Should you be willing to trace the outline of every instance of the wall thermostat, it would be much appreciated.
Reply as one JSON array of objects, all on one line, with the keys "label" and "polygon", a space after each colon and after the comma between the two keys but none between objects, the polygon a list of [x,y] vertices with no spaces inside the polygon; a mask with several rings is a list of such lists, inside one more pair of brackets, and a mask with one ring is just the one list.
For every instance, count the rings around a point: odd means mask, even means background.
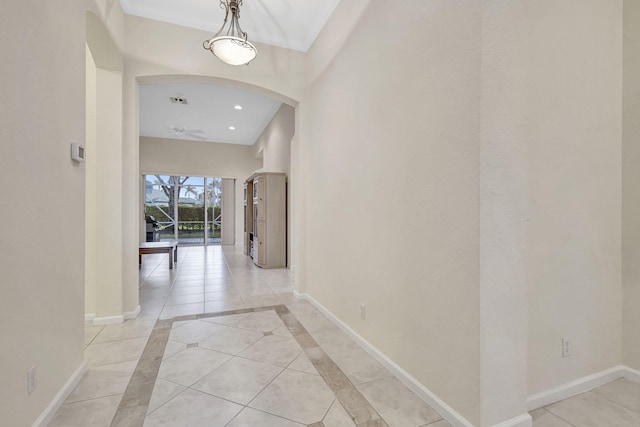
[{"label": "wall thermostat", "polygon": [[76,143],[71,143],[71,159],[75,161],[82,162],[86,161],[85,160],[85,148],[83,145]]}]

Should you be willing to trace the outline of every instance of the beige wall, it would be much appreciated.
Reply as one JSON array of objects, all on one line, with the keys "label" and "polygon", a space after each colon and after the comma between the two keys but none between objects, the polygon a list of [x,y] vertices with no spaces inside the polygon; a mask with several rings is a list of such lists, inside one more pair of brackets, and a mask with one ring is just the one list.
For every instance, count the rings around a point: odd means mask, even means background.
[{"label": "beige wall", "polygon": [[[530,139],[528,158],[529,201],[528,300],[529,321],[528,382],[531,395],[617,365],[621,363],[621,208],[622,2],[609,0],[575,1],[534,0],[529,2],[531,42],[529,56],[529,99]],[[567,358],[562,357],[562,337],[570,337],[573,354]]]},{"label": "beige wall", "polygon": [[[70,158],[70,142],[84,142],[85,90],[85,4],[80,0],[50,3],[32,0],[3,2],[0,17],[0,51],[6,60],[0,68],[0,78],[3,94],[0,111],[0,173],[4,194],[0,202],[2,243],[0,250],[3,295],[0,299],[0,336],[3,342],[0,354],[0,421],[6,426],[25,426],[33,423],[83,361],[85,190],[84,164],[74,164]],[[37,364],[38,386],[33,394],[27,396],[26,371]]]},{"label": "beige wall", "polygon": [[108,30],[99,16],[95,15],[95,10],[86,14],[86,38],[92,60],[87,59],[87,74],[91,74],[87,87],[87,102],[92,104],[94,110],[86,122],[87,144],[86,182],[88,195],[86,199],[86,224],[87,232],[85,240],[86,263],[85,276],[87,282],[85,288],[85,314],[94,317],[94,324],[119,323],[125,313],[134,311],[137,305],[137,292],[134,301],[127,301],[124,296],[123,277],[124,247],[123,240],[126,235],[124,224],[123,200],[128,194],[123,192],[123,148],[122,125],[123,121],[122,84],[122,58]]},{"label": "beige wall", "polygon": [[527,138],[526,119],[527,115],[524,89],[526,85],[527,7],[526,0],[491,0],[482,2],[482,37],[479,169],[479,252],[480,368],[480,426],[511,425],[507,420],[528,418],[526,404],[527,393],[526,372],[527,327],[526,304],[526,219],[527,208],[526,175]]},{"label": "beige wall", "polygon": [[265,171],[272,172],[284,172],[289,176],[291,168],[291,140],[295,132],[295,108],[283,103],[254,145],[256,157],[262,157]]},{"label": "beige wall", "polygon": [[96,258],[101,261],[96,264],[95,276],[96,280],[96,318],[103,319],[121,315],[126,311],[132,311],[135,307],[128,309],[123,306],[123,279],[122,274],[123,262],[121,253],[123,248],[123,216],[122,212],[123,200],[123,172],[122,157],[123,153],[122,136],[122,72],[97,68],[97,132],[96,151],[92,153],[96,158],[96,212],[95,225],[97,226],[95,242],[88,242],[96,245]]},{"label": "beige wall", "polygon": [[[430,1],[394,2],[371,1],[351,36],[333,59],[318,58],[314,49],[331,51],[315,44],[310,54],[318,64],[329,64],[311,86],[308,96],[300,105],[304,110],[302,142],[306,151],[307,196],[306,237],[307,264],[306,289],[309,294],[473,423],[479,422],[478,179],[480,72],[480,7],[472,2]],[[366,304],[367,321],[359,319],[359,304]],[[419,40],[420,55],[414,55]]]},{"label": "beige wall", "polygon": [[635,369],[640,370],[640,293],[640,3],[636,0],[624,0],[624,63],[623,86],[623,110],[622,175],[623,179],[622,246],[623,317],[623,363]]},{"label": "beige wall", "polygon": [[96,168],[96,148],[97,134],[96,99],[97,87],[96,76],[97,70],[90,50],[87,45],[86,50],[86,88],[85,92],[86,104],[86,123],[85,127],[86,135],[84,145],[87,152],[92,154],[87,157],[85,164],[85,313],[93,317],[96,312],[96,281],[97,257],[96,252],[97,230],[96,203],[97,199]]},{"label": "beige wall", "polygon": [[291,267],[292,245],[292,199],[291,201],[293,180],[291,174],[291,142],[295,132],[295,108],[287,104],[283,104],[263,132],[254,145],[256,156],[262,157],[263,165],[264,170],[270,172],[284,172],[287,176],[287,266]]},{"label": "beige wall", "polygon": [[140,137],[140,173],[145,174],[154,173],[199,176],[210,176],[236,179],[235,194],[235,205],[236,243],[244,242],[243,231],[243,183],[254,171],[262,167],[261,160],[255,158],[252,146],[248,146],[197,141],[193,141]]}]

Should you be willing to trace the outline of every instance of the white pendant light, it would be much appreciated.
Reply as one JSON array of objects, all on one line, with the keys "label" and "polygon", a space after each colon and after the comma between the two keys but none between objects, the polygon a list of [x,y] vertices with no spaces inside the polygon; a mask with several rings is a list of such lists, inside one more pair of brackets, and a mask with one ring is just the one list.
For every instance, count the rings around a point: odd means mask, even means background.
[{"label": "white pendant light", "polygon": [[[255,58],[257,54],[257,50],[254,45],[247,41],[247,33],[242,30],[239,23],[240,14],[239,9],[244,0],[220,0],[220,7],[225,9],[225,18],[222,26],[219,31],[203,43],[203,47],[224,62],[231,65],[238,65],[247,64]],[[228,19],[231,12],[231,20]],[[229,25],[225,31],[228,21]]]}]

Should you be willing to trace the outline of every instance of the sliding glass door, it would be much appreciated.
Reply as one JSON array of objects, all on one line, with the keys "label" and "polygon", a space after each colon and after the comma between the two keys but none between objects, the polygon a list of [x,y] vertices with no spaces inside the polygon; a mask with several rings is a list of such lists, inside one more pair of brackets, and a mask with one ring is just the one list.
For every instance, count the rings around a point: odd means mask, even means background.
[{"label": "sliding glass door", "polygon": [[205,178],[201,177],[177,177],[181,182],[178,203],[178,239],[181,245],[204,245],[205,239],[205,190]]},{"label": "sliding glass door", "polygon": [[221,178],[208,177],[151,175],[145,175],[145,217],[146,241],[157,241],[178,240],[180,245],[193,245],[220,244],[222,223],[221,212],[222,197]]},{"label": "sliding glass door", "polygon": [[215,178],[209,177],[206,178],[207,186],[207,238],[208,244],[221,244],[221,234],[222,220],[221,215],[222,193],[222,178]]}]

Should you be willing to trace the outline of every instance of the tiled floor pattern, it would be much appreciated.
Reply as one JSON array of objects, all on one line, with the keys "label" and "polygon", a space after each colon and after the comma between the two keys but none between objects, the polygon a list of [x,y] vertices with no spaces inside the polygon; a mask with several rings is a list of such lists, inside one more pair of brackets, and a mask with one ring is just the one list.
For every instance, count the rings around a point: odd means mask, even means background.
[{"label": "tiled floor pattern", "polygon": [[[85,333],[85,356],[89,363],[89,370],[58,412],[50,426],[221,426],[312,427],[373,426],[417,426],[443,427],[450,425],[309,303],[296,300],[292,293],[293,283],[288,270],[263,270],[256,268],[238,247],[181,248],[175,270],[167,269],[166,255],[144,255],[140,276],[141,316],[119,325],[95,327],[88,324]],[[532,412],[535,427],[600,426],[640,426],[640,383],[620,379],[597,389]]]},{"label": "tiled floor pattern", "polygon": [[636,427],[640,426],[640,383],[625,378],[621,378],[587,392],[531,412],[534,427]]},{"label": "tiled floor pattern", "polygon": [[[176,318],[170,328],[168,322],[160,321],[149,342],[165,342],[183,350],[176,353],[172,349],[157,363],[159,369],[150,369],[149,363],[140,363],[134,375],[138,383],[131,382],[118,409],[113,425],[154,425],[285,426],[350,426],[425,425],[440,426],[447,425],[438,414],[394,380],[379,365],[375,366],[366,382],[383,380],[378,387],[357,387],[318,344],[297,319],[293,312],[316,312],[306,301],[290,304],[291,310],[285,305],[233,311],[230,315],[193,315]],[[387,410],[387,416],[392,422],[387,424],[364,396],[365,392],[385,402],[377,407]],[[151,382],[157,378],[153,391],[144,385],[144,375],[137,375],[141,365],[148,372]],[[344,358],[351,366],[357,366],[362,354]],[[148,344],[142,359],[155,357]],[[359,370],[354,371],[357,376],[368,375]]]}]

